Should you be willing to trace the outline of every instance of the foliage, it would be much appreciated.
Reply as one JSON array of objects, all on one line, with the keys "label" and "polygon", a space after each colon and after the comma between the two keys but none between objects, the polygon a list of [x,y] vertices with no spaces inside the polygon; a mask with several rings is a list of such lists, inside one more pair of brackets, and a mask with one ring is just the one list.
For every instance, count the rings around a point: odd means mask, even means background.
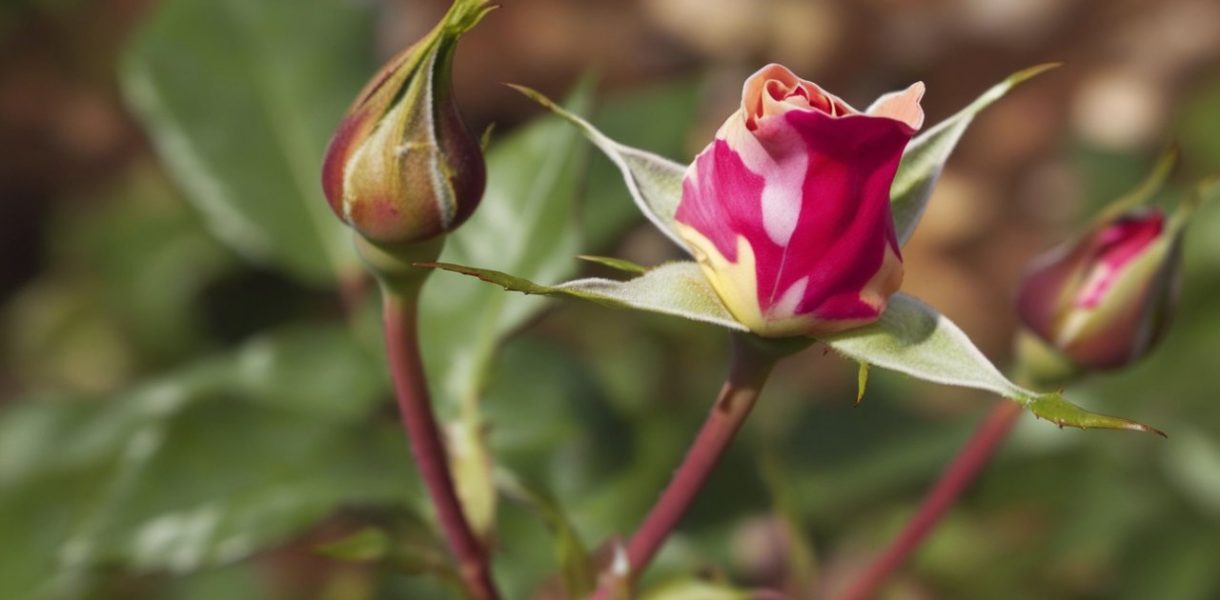
[{"label": "foliage", "polygon": [[[390,407],[380,347],[370,333],[371,305],[343,318],[334,289],[354,265],[347,239],[322,199],[315,174],[329,131],[371,67],[371,17],[362,4],[335,0],[164,0],[123,63],[124,91],[173,184],[147,165],[124,176],[101,207],[57,216],[46,271],[4,307],[5,359],[24,393],[0,411],[0,526],[8,549],[0,559],[0,597],[266,598],[281,593],[267,573],[286,563],[319,579],[304,597],[445,597],[444,580],[404,574],[441,571],[428,512]],[[561,573],[561,587],[585,589],[604,540],[634,525],[665,481],[703,414],[726,358],[722,332],[696,323],[508,294],[470,278],[436,272],[425,297],[427,362],[443,413],[496,458],[496,467],[470,476],[492,499],[498,568],[509,597],[524,597]],[[1220,427],[1211,372],[1220,335],[1220,260],[1216,235],[1187,236],[1183,307],[1161,350],[1129,373],[1093,380],[1069,392],[1080,404],[1157,423],[1170,439],[1057,430],[1042,423],[1024,423],[997,464],[899,583],[945,597],[1213,597],[1220,586],[1211,558],[1220,552]],[[658,598],[705,593],[742,596],[720,581],[749,582],[769,548],[748,532],[760,516],[782,513],[816,576],[887,540],[913,508],[919,494],[966,437],[988,393],[944,397],[945,389],[873,369],[867,401],[853,409],[856,367],[813,348],[777,376],[741,441],[665,553],[644,590]],[[546,117],[492,139],[489,195],[481,211],[451,241],[441,261],[486,267],[546,282],[637,267],[620,259],[577,262],[578,253],[610,254],[638,217],[604,157],[588,157],[572,126]],[[565,104],[616,140],[665,156],[682,156],[700,82],[680,80],[593,104],[589,87],[580,87]],[[1180,124],[1187,156],[1220,157],[1220,126],[1214,81],[1191,99]],[[1078,146],[1065,150],[1089,177],[1086,190],[1109,190],[1143,160]],[[1204,232],[1220,229],[1220,210],[1200,210],[1192,227]],[[761,453],[783,457],[782,477],[756,463]],[[714,563],[727,577],[691,580]],[[622,116],[644,113],[661,125]]]}]

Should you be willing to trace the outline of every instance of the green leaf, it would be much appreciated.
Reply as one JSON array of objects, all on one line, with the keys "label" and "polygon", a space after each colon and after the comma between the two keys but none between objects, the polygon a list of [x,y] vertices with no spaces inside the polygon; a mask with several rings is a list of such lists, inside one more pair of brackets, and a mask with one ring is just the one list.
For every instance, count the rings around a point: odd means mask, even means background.
[{"label": "green leaf", "polygon": [[589,262],[627,273],[636,274],[638,275],[647,272],[648,268],[628,260],[611,257],[588,255],[580,255],[576,258]]},{"label": "green leaf", "polygon": [[[253,341],[236,352],[204,360],[105,401],[26,400],[0,419],[0,519],[8,540],[30,551],[23,568],[42,575],[44,585],[68,590],[87,578],[95,565],[114,562],[137,571],[160,570],[185,572],[238,560],[294,536],[344,505],[399,504],[420,496],[403,436],[394,421],[370,420],[386,391],[385,375],[368,377],[368,369],[380,370],[340,327],[314,330],[293,330]],[[46,514],[58,525],[20,517],[35,501],[61,497],[72,500]],[[8,584],[0,580],[0,596],[21,597]],[[45,573],[57,570],[64,575],[53,580]]]},{"label": "green leaf", "polygon": [[539,295],[571,297],[594,301],[611,306],[665,314],[713,324],[737,331],[746,331],[745,327],[734,319],[722,303],[696,263],[687,261],[679,261],[661,265],[634,279],[624,281],[590,278],[571,281],[554,286],[542,285],[523,278],[496,271],[444,263],[422,263],[417,266],[441,269],[471,276],[500,286],[507,290]]},{"label": "green leaf", "polygon": [[306,5],[292,0],[168,0],[161,3],[126,54],[120,74],[128,104],[144,124],[162,161],[206,220],[215,235],[251,259],[281,267],[308,284],[332,283],[337,276],[359,268],[345,228],[332,214],[321,193],[318,172],[325,145],[344,110],[373,68],[367,43],[371,36],[369,12],[343,0],[324,0]]},{"label": "green leaf", "polygon": [[632,197],[645,216],[682,248],[686,247],[677,232],[674,217],[681,198],[683,177],[686,170],[685,166],[655,154],[620,144],[606,136],[585,119],[559,106],[538,92],[522,86],[510,86],[572,123],[619,168]]},{"label": "green leaf", "polygon": [[493,474],[494,460],[487,442],[487,429],[483,424],[482,411],[468,413],[458,420],[448,424],[445,430],[446,447],[453,479],[464,513],[476,535],[485,541],[493,540],[495,531],[497,504],[497,497]]},{"label": "green leaf", "polygon": [[537,486],[527,486],[509,472],[502,470],[497,474],[497,485],[505,495],[527,505],[537,513],[554,536],[554,553],[562,578],[567,598],[583,598],[595,588],[596,582],[592,558],[579,534],[559,503],[550,495],[538,490]]},{"label": "green leaf", "polygon": [[1081,229],[1088,230],[1119,217],[1123,213],[1151,202],[1163,189],[1179,159],[1179,150],[1176,145],[1172,144],[1162,152],[1153,168],[1136,187],[1124,194],[1101,210],[1092,220],[1090,225]]},{"label": "green leaf", "polygon": [[450,553],[423,522],[413,518],[398,518],[384,526],[369,526],[330,542],[317,546],[314,551],[333,559],[375,566],[387,571],[410,575],[430,574],[435,577],[438,583],[445,584],[455,591],[463,589],[462,581],[454,567]]},{"label": "green leaf", "polygon": [[380,560],[388,554],[391,543],[389,535],[382,529],[375,527],[367,527],[337,541],[327,543],[318,547],[317,551],[324,555],[341,560],[355,562],[372,562]]},{"label": "green leaf", "polygon": [[750,592],[744,591],[724,583],[692,578],[673,581],[661,584],[644,592],[641,596],[642,600],[748,600],[754,596]]},{"label": "green leaf", "polygon": [[[578,251],[581,242],[575,206],[588,155],[575,132],[555,117],[538,121],[492,144],[487,156],[488,187],[480,207],[473,217],[448,239],[441,260],[472,262],[540,278],[563,278],[571,275],[577,267],[571,256]],[[493,353],[506,336],[543,307],[542,298],[510,297],[490,287],[459,277],[433,277],[423,290],[421,333],[428,372],[441,406],[457,410],[459,420],[447,429],[454,452],[450,458],[462,504],[481,535],[490,536],[495,524],[496,496],[480,403]],[[590,104],[591,83],[585,80],[567,101],[574,111],[585,112]]]},{"label": "green leaf", "polygon": [[[538,121],[494,143],[487,156],[488,189],[478,211],[448,239],[440,260],[448,262],[470,263],[513,272],[529,278],[562,278],[576,271],[571,256],[579,251],[580,237],[575,222],[575,205],[586,157],[576,133],[554,118]],[[483,383],[491,354],[502,338],[543,307],[539,299],[509,298],[487,286],[457,277],[433,277],[424,288],[422,302],[422,337],[428,340],[424,350],[431,378],[450,404],[474,401]],[[590,86],[586,82],[573,95],[568,104],[576,111],[586,110],[590,100]]]},{"label": "green leaf", "polygon": [[901,244],[905,244],[913,233],[930,197],[932,189],[952,151],[976,115],[1002,97],[1019,84],[1058,65],[1053,63],[1032,67],[1014,74],[991,88],[969,105],[951,117],[931,128],[915,138],[906,149],[891,187],[891,209],[898,238]]},{"label": "green leaf", "polygon": [[1161,434],[1153,428],[1124,419],[1091,413],[1065,401],[1059,393],[1040,394],[1017,386],[1002,375],[955,324],[926,305],[906,295],[898,294],[891,298],[887,310],[876,323],[822,340],[837,351],[853,359],[910,375],[930,382],[986,390],[1017,401],[1039,417],[1063,426],[1136,430]]}]

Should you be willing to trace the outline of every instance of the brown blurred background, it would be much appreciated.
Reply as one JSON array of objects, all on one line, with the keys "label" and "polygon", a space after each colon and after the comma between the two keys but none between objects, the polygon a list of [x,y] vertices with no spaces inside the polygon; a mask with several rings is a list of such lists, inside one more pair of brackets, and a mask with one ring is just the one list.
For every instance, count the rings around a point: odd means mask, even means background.
[{"label": "brown blurred background", "polygon": [[[1002,328],[984,327],[1007,299],[1024,259],[1064,232],[1087,204],[1079,173],[1064,161],[1069,142],[1102,152],[1149,154],[1174,135],[1182,100],[1220,71],[1220,2],[1203,0],[906,0],[822,1],[786,0],[640,0],[632,2],[545,0],[511,0],[466,40],[457,63],[458,95],[475,129],[494,122],[506,128],[536,113],[536,108],[497,84],[518,81],[559,96],[588,68],[599,72],[604,90],[631,89],[696,73],[707,73],[687,151],[692,155],[735,105],[741,79],[765,61],[779,61],[861,107],[881,93],[921,79],[929,86],[924,105],[933,124],[1009,73],[1044,61],[1064,64],[982,115],[963,142],[910,249],[908,287],[957,317],[988,349],[1001,351],[1009,335]],[[38,272],[48,219],[58,205],[102,200],[96,192],[148,157],[149,146],[119,100],[114,74],[117,55],[154,0],[9,0],[0,11],[0,157],[0,294],[6,296]],[[385,55],[419,35],[445,10],[445,1],[380,1],[379,46]],[[1202,172],[1215,157],[1191,153],[1187,147],[1187,167]]]}]

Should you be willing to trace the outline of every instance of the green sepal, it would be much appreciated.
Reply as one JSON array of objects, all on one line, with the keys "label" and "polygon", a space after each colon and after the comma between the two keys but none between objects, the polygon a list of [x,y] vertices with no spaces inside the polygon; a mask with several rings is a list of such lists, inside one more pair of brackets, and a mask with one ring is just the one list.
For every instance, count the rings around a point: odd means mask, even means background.
[{"label": "green sepal", "polygon": [[713,324],[736,331],[747,331],[746,327],[734,319],[722,303],[695,262],[679,261],[665,264],[650,270],[639,277],[625,281],[596,278],[580,279],[552,286],[540,284],[502,272],[446,263],[416,263],[418,267],[440,269],[475,277],[508,290],[529,294],[579,298],[611,306],[665,314]]},{"label": "green sepal", "polygon": [[1038,417],[1063,427],[1122,429],[1164,434],[1156,429],[1127,419],[1091,413],[1068,402],[1058,393],[1038,393],[1016,385],[1001,374],[956,325],[927,305],[909,296],[897,293],[890,300],[886,311],[876,323],[823,339],[830,347],[852,359],[896,371],[931,382],[990,391],[1020,403]]},{"label": "green sepal", "polygon": [[626,273],[635,274],[643,274],[647,272],[648,268],[628,260],[611,257],[591,255],[580,255],[576,257],[581,260],[613,269]]},{"label": "green sepal", "polygon": [[989,89],[969,105],[951,117],[922,133],[909,143],[904,153],[890,190],[892,215],[900,244],[905,244],[911,236],[927,205],[932,189],[951,153],[976,115],[1002,97],[1019,84],[1060,64],[1050,63],[1036,66],[1017,72]]}]

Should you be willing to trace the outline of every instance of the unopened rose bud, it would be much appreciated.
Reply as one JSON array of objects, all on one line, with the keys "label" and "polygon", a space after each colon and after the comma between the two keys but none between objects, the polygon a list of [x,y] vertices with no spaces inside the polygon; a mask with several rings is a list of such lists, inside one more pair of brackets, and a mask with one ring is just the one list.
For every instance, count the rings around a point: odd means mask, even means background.
[{"label": "unopened rose bud", "polygon": [[1020,286],[1017,308],[1023,324],[1067,364],[1079,370],[1103,370],[1120,368],[1145,355],[1164,333],[1177,298],[1179,283],[1180,228],[1171,227],[1163,212],[1155,207],[1125,212],[1100,222],[1081,238],[1055,249],[1035,260]]},{"label": "unopened rose bud", "polygon": [[324,192],[334,213],[366,239],[379,244],[412,244],[454,230],[474,212],[484,191],[486,175],[480,144],[463,123],[453,97],[451,65],[458,38],[477,23],[492,7],[482,0],[457,0],[442,21],[425,37],[390,60],[364,88],[339,125],[325,156],[322,179]]},{"label": "unopened rose bud", "polygon": [[884,97],[863,113],[812,83],[799,78],[783,66],[772,63],[746,80],[740,109],[729,118],[687,171],[676,216],[678,229],[720,297],[735,318],[756,334],[772,337],[831,334],[873,322],[882,314],[890,296],[902,286],[903,266],[890,209],[890,187],[906,144],[922,124],[922,83]]}]

